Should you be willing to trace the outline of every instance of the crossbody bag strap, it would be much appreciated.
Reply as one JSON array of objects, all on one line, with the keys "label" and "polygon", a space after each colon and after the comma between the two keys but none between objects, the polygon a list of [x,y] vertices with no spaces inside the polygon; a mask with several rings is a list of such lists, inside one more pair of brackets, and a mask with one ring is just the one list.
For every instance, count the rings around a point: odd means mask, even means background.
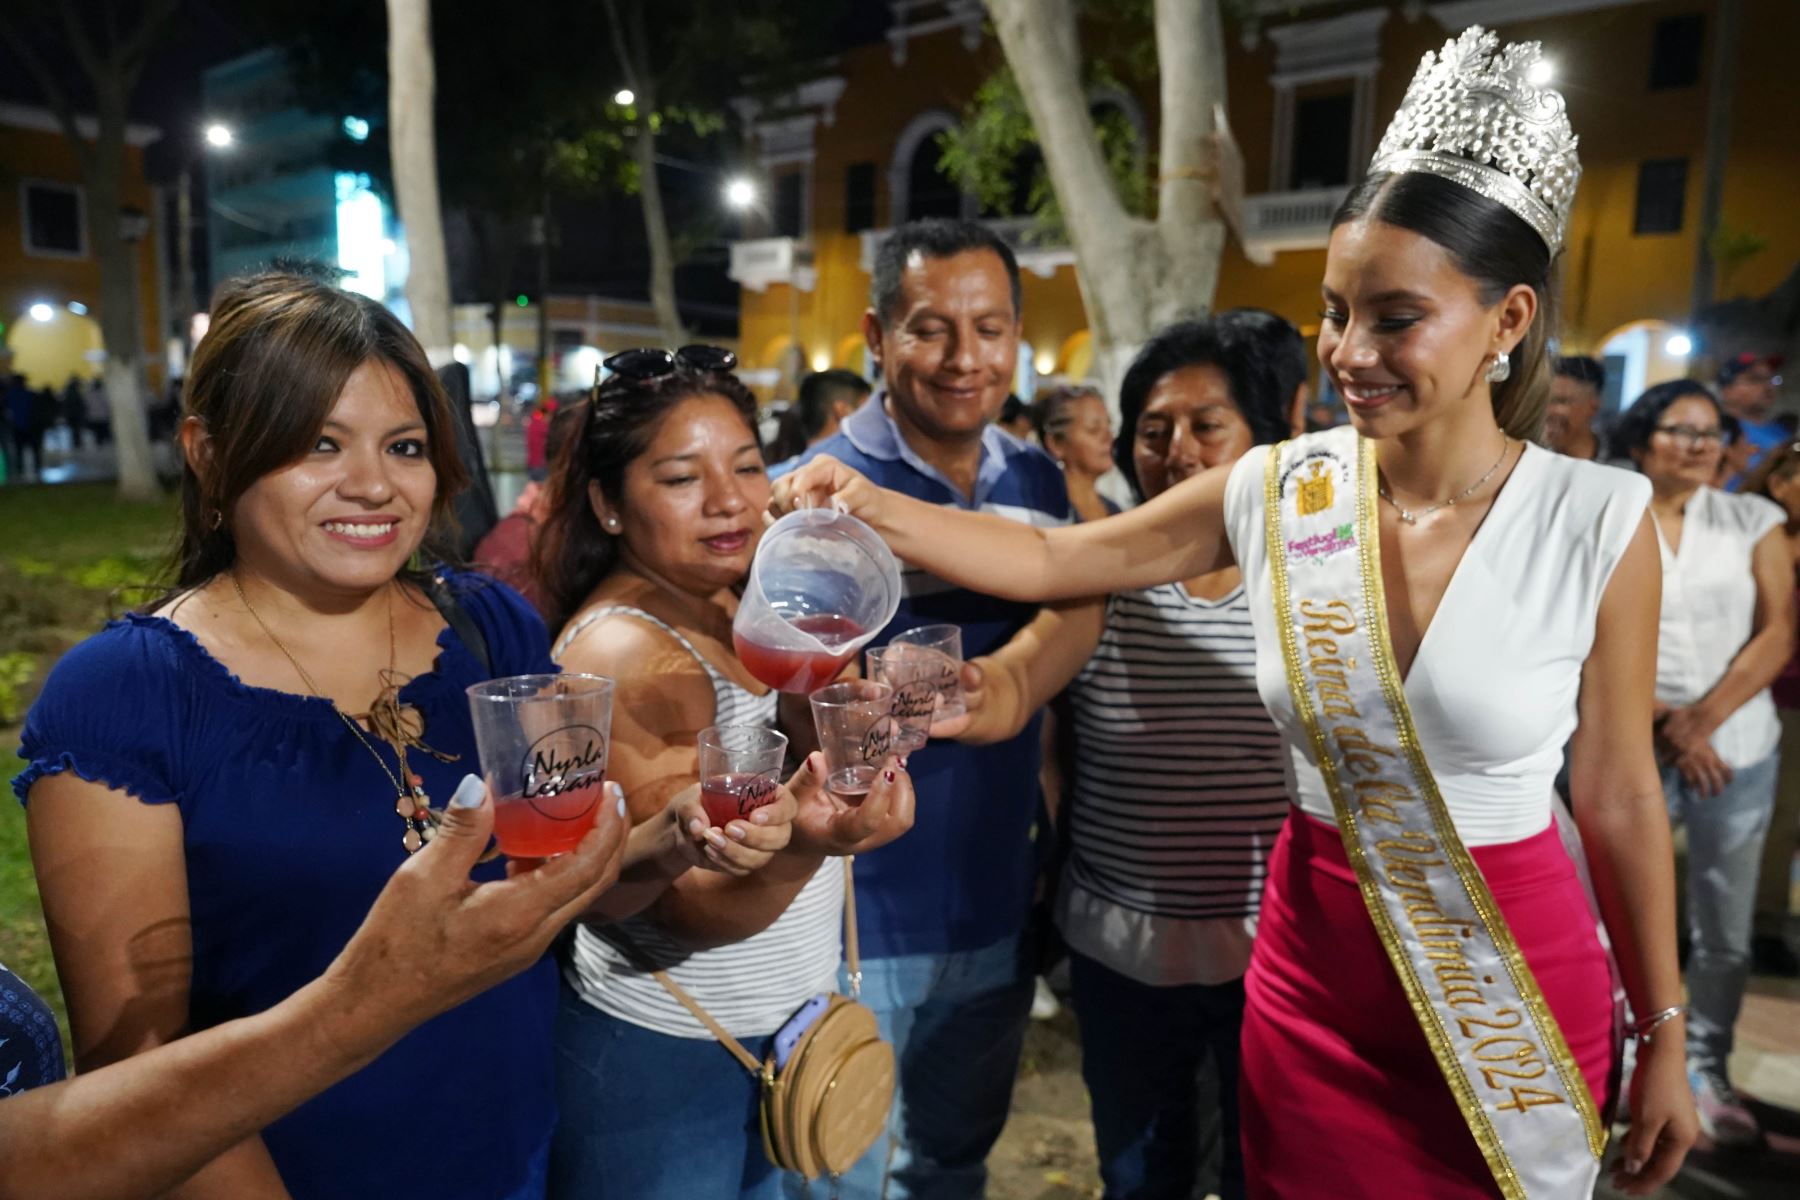
[{"label": "crossbody bag strap", "polygon": [[679,1002],[754,1076],[761,1077],[764,1066],[713,1018],[664,969],[652,972],[654,978]]},{"label": "crossbody bag strap", "polygon": [[[653,978],[681,1004],[754,1076],[762,1077],[764,1066],[664,970],[657,969],[650,972]],[[858,999],[862,979],[856,929],[855,900],[852,871],[853,855],[844,858],[845,890],[845,940],[850,999]],[[642,968],[642,957],[620,931],[614,930],[612,936]]]},{"label": "crossbody bag strap", "polygon": [[849,997],[853,1000],[859,1000],[863,978],[860,966],[853,872],[854,856],[845,856],[844,863],[845,897],[844,941],[848,971],[847,976]]}]

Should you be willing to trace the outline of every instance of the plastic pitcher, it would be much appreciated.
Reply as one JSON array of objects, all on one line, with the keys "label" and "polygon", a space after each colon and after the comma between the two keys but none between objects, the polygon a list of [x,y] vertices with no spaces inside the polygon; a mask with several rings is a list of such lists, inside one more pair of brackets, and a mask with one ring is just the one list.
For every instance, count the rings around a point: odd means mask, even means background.
[{"label": "plastic pitcher", "polygon": [[780,691],[804,694],[831,682],[860,649],[892,620],[900,600],[900,574],[897,561],[874,529],[853,517],[824,507],[797,511],[777,521],[762,535],[732,629],[737,656],[754,676]]}]

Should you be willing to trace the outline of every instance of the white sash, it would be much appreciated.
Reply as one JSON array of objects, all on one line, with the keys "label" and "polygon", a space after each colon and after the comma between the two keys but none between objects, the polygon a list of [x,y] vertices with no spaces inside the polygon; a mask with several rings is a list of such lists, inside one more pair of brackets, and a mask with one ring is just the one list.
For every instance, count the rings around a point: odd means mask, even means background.
[{"label": "white sash", "polygon": [[1510,1200],[1588,1197],[1597,1175],[1607,1136],[1584,1078],[1479,871],[1457,834],[1417,739],[1389,638],[1381,573],[1374,445],[1346,430],[1298,439],[1270,448],[1265,477],[1266,531],[1273,597],[1290,691],[1336,813],[1339,829],[1373,923],[1447,1083],[1504,1196]]}]

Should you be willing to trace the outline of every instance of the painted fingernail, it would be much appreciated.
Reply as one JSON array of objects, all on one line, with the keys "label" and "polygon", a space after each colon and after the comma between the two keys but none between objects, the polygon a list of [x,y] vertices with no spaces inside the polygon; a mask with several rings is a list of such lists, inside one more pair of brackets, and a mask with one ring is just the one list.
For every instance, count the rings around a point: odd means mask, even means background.
[{"label": "painted fingernail", "polygon": [[721,832],[715,828],[709,828],[706,832],[705,837],[709,844],[721,850],[725,849],[729,844]]},{"label": "painted fingernail", "polygon": [[618,814],[622,819],[628,815],[625,795],[621,786],[615,782],[610,782],[606,785],[610,793],[615,799]]},{"label": "painted fingernail", "polygon": [[740,842],[746,840],[748,833],[744,826],[741,822],[734,822],[725,828],[727,833],[731,838]]},{"label": "painted fingernail", "polygon": [[898,759],[898,763],[901,769],[906,769],[908,765],[908,758],[904,756]]},{"label": "painted fingernail", "polygon": [[696,838],[704,838],[708,828],[705,822],[699,818],[695,818],[689,821],[688,829],[691,835]]},{"label": "painted fingernail", "polygon": [[891,768],[883,773],[884,780],[889,783],[893,783],[897,777],[895,773]]},{"label": "painted fingernail", "polygon": [[449,808],[468,809],[479,807],[485,794],[485,785],[479,776],[472,774],[466,774],[447,803]]}]

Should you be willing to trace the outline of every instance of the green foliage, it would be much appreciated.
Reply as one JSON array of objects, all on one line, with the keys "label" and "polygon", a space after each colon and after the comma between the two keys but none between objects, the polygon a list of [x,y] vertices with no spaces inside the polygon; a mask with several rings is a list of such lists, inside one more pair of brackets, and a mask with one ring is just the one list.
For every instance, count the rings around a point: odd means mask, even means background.
[{"label": "green foliage", "polygon": [[27,705],[24,701],[26,688],[36,674],[37,660],[35,655],[22,652],[0,653],[0,726],[12,725],[22,720]]},{"label": "green foliage", "polygon": [[[1063,222],[1030,116],[1012,70],[1004,65],[983,82],[964,111],[960,125],[939,135],[940,167],[979,201],[984,212],[999,216],[1032,216],[1036,219],[1032,236],[1048,242],[1063,235]],[[1103,105],[1095,118],[1095,129],[1113,183],[1126,210],[1134,215],[1149,215],[1153,203],[1152,154],[1138,145],[1137,132],[1127,117],[1113,105]],[[1124,86],[1105,64],[1095,64],[1089,72],[1091,86],[1117,88]]]},{"label": "green foliage", "polygon": [[1769,242],[1766,237],[1750,230],[1730,227],[1721,223],[1710,239],[1709,250],[1718,270],[1720,284],[1727,284],[1739,268],[1767,248]]}]

